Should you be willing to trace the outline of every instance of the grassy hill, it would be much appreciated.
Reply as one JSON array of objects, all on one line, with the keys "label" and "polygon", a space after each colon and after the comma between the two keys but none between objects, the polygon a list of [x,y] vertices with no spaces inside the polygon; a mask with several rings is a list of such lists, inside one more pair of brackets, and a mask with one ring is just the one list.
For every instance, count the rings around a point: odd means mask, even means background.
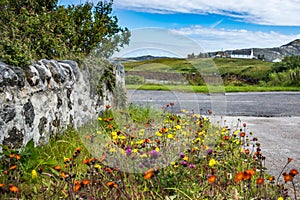
[{"label": "grassy hill", "polygon": [[266,62],[259,60],[238,59],[228,58],[219,58],[209,59],[205,58],[191,59],[169,58],[160,58],[151,60],[135,62],[123,62],[122,64],[124,65],[126,73],[130,75],[132,74],[140,76],[146,78],[149,73],[159,72],[165,74],[164,76],[167,77],[171,73],[199,76],[200,77],[204,75],[221,75],[225,83],[230,85],[231,84],[235,85],[242,84],[257,84],[266,78],[268,72],[273,64],[274,63]]}]

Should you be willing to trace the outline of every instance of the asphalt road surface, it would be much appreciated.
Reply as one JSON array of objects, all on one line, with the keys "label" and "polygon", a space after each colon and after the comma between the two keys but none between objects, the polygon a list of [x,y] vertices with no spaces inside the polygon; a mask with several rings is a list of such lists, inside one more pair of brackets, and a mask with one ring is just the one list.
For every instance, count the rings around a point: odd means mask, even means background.
[{"label": "asphalt road surface", "polygon": [[295,116],[300,116],[300,92],[261,92],[241,93],[211,94],[191,93],[187,93],[172,91],[155,91],[133,90],[128,90],[127,95],[129,101],[137,104],[148,105],[159,107],[167,105],[171,102],[175,103],[174,108],[175,112],[184,109],[198,113],[205,114],[208,110],[212,110],[214,114],[218,115],[235,116],[249,116],[272,117]]},{"label": "asphalt road surface", "polygon": [[[239,119],[243,122],[247,123],[247,131],[252,132],[257,137],[262,145],[262,151],[266,158],[266,165],[268,172],[277,177],[285,164],[288,158],[293,158],[286,171],[292,168],[297,168],[300,172],[300,92],[275,92],[243,93],[230,93],[215,95],[176,92],[172,91],[153,91],[129,90],[127,93],[128,101],[137,104],[153,106],[160,108],[172,102],[176,103],[172,109],[176,112],[184,109],[208,116],[208,110],[212,110],[212,114],[209,117],[213,123],[231,127],[237,124]],[[298,196],[300,198],[300,177],[296,175],[295,179]]]}]

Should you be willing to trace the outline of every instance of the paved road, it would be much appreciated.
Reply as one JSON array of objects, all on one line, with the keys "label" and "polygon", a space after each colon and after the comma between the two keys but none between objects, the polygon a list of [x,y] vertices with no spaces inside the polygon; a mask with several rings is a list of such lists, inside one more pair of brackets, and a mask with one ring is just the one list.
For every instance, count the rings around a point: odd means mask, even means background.
[{"label": "paved road", "polygon": [[190,111],[194,111],[198,113],[205,113],[209,110],[212,110],[214,114],[218,115],[235,116],[252,116],[271,117],[294,116],[300,116],[300,92],[269,92],[257,93],[253,92],[249,93],[230,93],[213,95],[196,93],[187,93],[171,91],[153,91],[133,90],[129,90],[127,94],[129,101],[139,104],[152,105],[160,107],[174,101],[175,105],[175,111],[179,111],[181,109],[185,109]]},{"label": "paved road", "polygon": [[[262,150],[266,158],[266,166],[269,172],[277,177],[286,162],[288,157],[293,158],[288,169],[293,168],[300,170],[300,92],[275,92],[253,93],[230,93],[218,95],[212,95],[174,92],[156,91],[149,91],[129,90],[127,95],[130,102],[146,105],[151,105],[159,107],[174,102],[176,111],[183,109],[192,110],[206,115],[208,109],[212,109],[214,114],[209,117],[213,123],[221,123],[230,127],[236,125],[239,118],[243,122],[247,123],[247,130],[254,133],[255,136],[259,138],[259,141],[262,145]],[[295,177],[297,185],[298,196],[300,196],[300,176]]]}]

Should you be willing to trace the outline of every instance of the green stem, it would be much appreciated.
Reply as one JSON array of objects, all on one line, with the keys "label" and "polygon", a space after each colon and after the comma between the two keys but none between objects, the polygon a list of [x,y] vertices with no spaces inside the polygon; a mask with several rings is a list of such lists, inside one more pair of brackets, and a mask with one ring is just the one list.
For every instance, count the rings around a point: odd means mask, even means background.
[{"label": "green stem", "polygon": [[175,188],[165,188],[165,190],[174,190],[179,192],[184,195],[187,199],[191,200],[193,199],[189,197],[189,196],[179,189]]}]

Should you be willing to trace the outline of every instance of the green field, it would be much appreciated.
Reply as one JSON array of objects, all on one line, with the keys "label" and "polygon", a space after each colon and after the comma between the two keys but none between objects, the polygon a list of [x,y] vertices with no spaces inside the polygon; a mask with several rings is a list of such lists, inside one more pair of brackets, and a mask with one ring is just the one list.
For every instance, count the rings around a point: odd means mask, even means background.
[{"label": "green field", "polygon": [[190,59],[168,58],[161,58],[152,60],[136,62],[127,62],[121,63],[125,66],[125,71],[141,71],[164,72],[190,73],[188,74],[200,72],[200,74],[219,74],[225,76],[234,76],[252,79],[258,80],[262,80],[265,78],[273,63],[261,61],[261,60],[234,59],[232,58],[216,58],[212,59],[208,58]]}]

